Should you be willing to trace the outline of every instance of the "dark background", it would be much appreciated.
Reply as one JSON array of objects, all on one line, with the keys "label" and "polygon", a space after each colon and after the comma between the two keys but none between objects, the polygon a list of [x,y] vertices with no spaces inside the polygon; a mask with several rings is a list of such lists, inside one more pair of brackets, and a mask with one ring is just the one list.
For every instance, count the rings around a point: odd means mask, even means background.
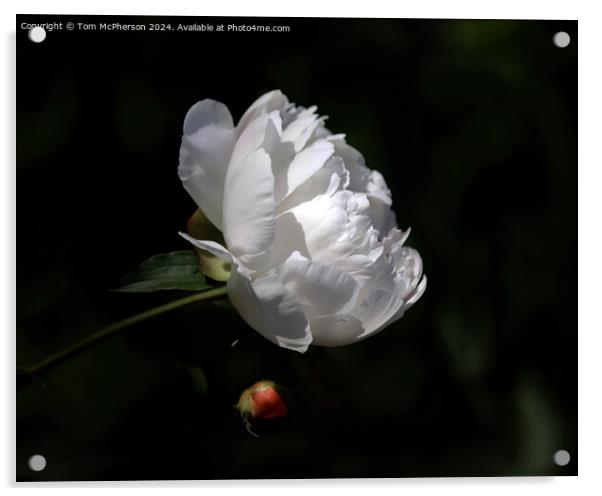
[{"label": "dark background", "polygon": [[[190,248],[177,234],[195,208],[176,175],[183,119],[190,105],[207,96],[227,103],[235,119],[263,92],[279,87],[298,105],[318,105],[332,131],[347,133],[348,142],[363,152],[369,166],[382,172],[392,190],[399,225],[414,229],[408,243],[420,250],[429,282],[425,295],[405,317],[382,333],[359,344],[335,349],[313,348],[304,356],[266,342],[231,311],[219,305],[191,307],[151,320],[74,358],[18,389],[17,400],[17,480],[60,480],[459,476],[496,475],[575,475],[577,471],[577,23],[573,21],[518,21],[208,18],[116,18],[17,16],[17,250],[17,364],[23,367],[108,324],[181,294],[130,295],[109,292],[126,273],[152,254]],[[43,44],[30,43],[20,23],[52,21],[289,24],[291,33],[50,32]],[[273,379],[290,389],[295,401],[291,422],[280,431],[257,439],[248,434],[233,407],[243,389],[259,379]],[[49,461],[44,472],[30,472],[26,460],[39,452]],[[572,35],[569,48],[555,48],[551,37],[561,29]],[[557,449],[567,449],[573,458],[567,467],[554,466],[553,456]]]}]

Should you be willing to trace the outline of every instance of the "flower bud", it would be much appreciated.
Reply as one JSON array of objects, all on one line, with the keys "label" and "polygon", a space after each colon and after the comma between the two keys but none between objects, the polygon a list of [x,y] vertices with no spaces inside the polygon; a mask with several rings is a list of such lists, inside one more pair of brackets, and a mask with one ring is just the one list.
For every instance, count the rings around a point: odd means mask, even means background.
[{"label": "flower bud", "polygon": [[244,418],[251,420],[267,420],[284,417],[288,416],[288,409],[280,393],[278,392],[277,387],[273,381],[263,380],[254,384],[242,393],[236,407]]},{"label": "flower bud", "polygon": [[[220,258],[205,250],[195,248],[198,257],[200,269],[203,274],[217,281],[225,281],[229,280],[231,268],[229,263],[224,261]],[[198,208],[187,222],[187,233],[192,236],[219,242],[223,242],[223,237],[220,231],[209,221],[204,213]]]}]

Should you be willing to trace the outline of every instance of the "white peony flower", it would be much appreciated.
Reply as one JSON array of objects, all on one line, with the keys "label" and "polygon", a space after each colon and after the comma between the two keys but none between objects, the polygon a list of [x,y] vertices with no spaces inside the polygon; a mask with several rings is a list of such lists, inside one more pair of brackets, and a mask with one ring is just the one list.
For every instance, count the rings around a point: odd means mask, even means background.
[{"label": "white peony flower", "polygon": [[245,321],[263,336],[282,347],[305,352],[311,343],[324,346],[339,346],[353,343],[375,334],[399,318],[420,298],[426,287],[426,277],[422,277],[422,261],[417,251],[403,245],[410,232],[397,229],[389,190],[381,173],[367,168],[361,154],[346,143],[343,134],[333,135],[324,125],[325,118],[316,114],[317,107],[303,108],[290,103],[278,89],[263,95],[249,107],[235,127],[227,106],[207,98],[193,105],[186,115],[178,171],[184,187],[213,224],[222,231],[226,246],[181,234],[195,246],[208,251],[233,264],[227,294]]}]

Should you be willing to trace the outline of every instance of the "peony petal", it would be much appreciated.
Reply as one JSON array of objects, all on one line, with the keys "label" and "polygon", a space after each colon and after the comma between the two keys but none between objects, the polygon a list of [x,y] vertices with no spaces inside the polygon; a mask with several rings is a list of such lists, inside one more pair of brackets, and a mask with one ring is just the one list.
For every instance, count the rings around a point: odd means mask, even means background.
[{"label": "peony petal", "polygon": [[405,279],[407,282],[408,287],[416,287],[422,275],[423,264],[421,257],[417,251],[411,247],[401,246],[397,245],[391,249],[392,260],[394,265],[394,269],[396,274],[396,280]]},{"label": "peony petal", "polygon": [[395,214],[391,207],[392,205],[391,193],[383,177],[378,171],[372,170],[368,178],[366,189],[370,203],[370,216],[373,222],[374,227],[379,231],[381,239],[393,228],[397,226]]},{"label": "peony petal", "polygon": [[383,246],[386,251],[391,257],[394,262],[394,264],[397,268],[399,265],[398,254],[411,232],[411,228],[409,228],[405,231],[401,231],[400,229],[396,228],[392,228],[385,238],[383,238],[382,242]]},{"label": "peony petal", "polygon": [[391,193],[388,187],[384,178],[381,173],[375,170],[371,170],[369,176],[368,174],[367,182],[365,186],[365,190],[369,195],[373,197],[378,198],[384,203],[388,205],[392,205]]},{"label": "peony petal", "polygon": [[348,183],[348,174],[341,158],[335,156],[331,156],[324,165],[307,180],[299,186],[278,204],[277,209],[277,214],[283,213],[302,203],[309,201],[320,195],[326,195],[330,196],[346,187]]},{"label": "peony petal", "polygon": [[[337,319],[323,319],[319,321],[311,321],[314,343],[326,346],[338,346],[362,340],[379,332],[398,319],[419,299],[426,287],[426,278],[421,279],[422,263],[417,250],[401,246],[407,234],[395,229],[384,248],[389,251],[393,239],[397,244],[392,248],[398,248],[390,263],[386,252],[381,254],[371,265],[365,265],[363,275],[370,276],[361,281],[354,275],[360,285],[357,300],[359,302],[349,315],[337,316]],[[337,340],[336,328],[341,335],[341,341]],[[391,266],[394,261],[398,266]]]},{"label": "peony petal", "polygon": [[364,331],[357,339],[362,339],[375,334],[402,317],[406,310],[412,306],[420,297],[426,288],[426,277],[422,277],[422,261],[418,251],[408,247],[402,247],[399,251],[399,255],[395,257],[396,268],[395,281],[395,291],[389,291],[378,289],[372,292],[353,315],[359,319],[364,327]]},{"label": "peony petal", "polygon": [[326,117],[321,117],[315,114],[317,107],[314,106],[307,109],[302,109],[295,118],[283,131],[282,137],[283,141],[289,141],[294,143],[295,152],[301,151],[306,145],[308,141],[319,127],[322,127]]},{"label": "peony petal", "polygon": [[363,331],[362,323],[355,317],[348,315],[340,315],[336,316],[331,316],[314,319],[311,322],[311,326],[313,338],[313,344],[330,347],[343,346],[356,342]]},{"label": "peony petal", "polygon": [[265,113],[270,113],[274,111],[283,112],[285,108],[289,105],[288,98],[279,90],[273,90],[261,96],[245,111],[238,124],[238,128],[239,134],[255,119],[259,116]]},{"label": "peony petal", "polygon": [[[226,242],[233,254],[239,258],[247,267],[253,270],[265,269],[269,260],[270,248],[274,239],[276,202],[274,198],[275,184],[274,169],[278,168],[281,161],[287,161],[287,153],[293,152],[288,145],[284,146],[280,141],[281,129],[281,120],[277,111],[269,114],[262,114],[249,124],[240,137],[233,152],[225,182],[225,193],[223,209],[223,231]],[[267,151],[258,147],[265,147]]]},{"label": "peony petal", "polygon": [[350,180],[349,189],[358,192],[367,192],[366,188],[370,174],[370,168],[366,167],[364,158],[362,154],[354,148],[346,143],[343,135],[332,135],[327,138],[335,147],[335,154],[342,158],[350,175]]},{"label": "peony petal", "polygon": [[[327,128],[323,125],[318,126],[311,135],[306,144],[307,147],[310,144],[319,139],[327,139],[332,140],[332,132]],[[345,134],[340,134],[336,137],[343,137],[344,139]]]},{"label": "peony petal", "polygon": [[276,129],[277,133],[281,133],[281,120],[278,112],[272,112],[268,114],[262,114],[251,122],[249,124],[240,135],[233,150],[228,169],[233,169],[232,174],[238,174],[245,159],[252,153],[264,144],[268,130],[268,124],[271,123]]},{"label": "peony petal", "polygon": [[370,204],[370,210],[369,215],[375,228],[379,231],[379,235],[381,239],[394,228],[397,226],[396,218],[395,214],[390,205],[382,201],[380,198],[368,195],[368,197]]},{"label": "peony petal", "polygon": [[370,336],[372,336],[383,330],[390,325],[401,318],[409,308],[415,304],[425,291],[427,283],[427,279],[425,275],[411,295],[399,306],[397,310],[388,320],[372,331],[366,331],[360,335],[358,339],[364,339]]},{"label": "peony petal", "polygon": [[326,138],[335,145],[335,155],[341,157],[344,162],[350,177],[349,188],[351,191],[367,193],[368,198],[370,202],[370,209],[369,214],[374,226],[379,232],[381,238],[385,236],[391,229],[397,225],[395,214],[391,208],[392,202],[391,193],[382,175],[377,171],[369,169],[365,164],[364,157],[354,148],[347,144],[341,135],[335,135]]},{"label": "peony petal", "polygon": [[305,352],[312,341],[312,336],[309,323],[295,297],[291,292],[284,287],[282,277],[272,270],[252,282],[242,274],[234,271],[228,283],[228,290],[231,301],[244,320],[264,337],[282,347],[301,352]]},{"label": "peony petal", "polygon": [[232,254],[224,247],[220,244],[214,241],[206,240],[199,240],[183,232],[179,232],[179,235],[188,241],[195,246],[200,249],[205,250],[222,259],[229,262],[232,262],[233,258]]},{"label": "peony petal", "polygon": [[415,304],[425,291],[427,284],[427,278],[425,274],[416,288],[414,292],[406,301],[404,310],[406,310]]},{"label": "peony petal", "polygon": [[283,265],[276,269],[282,276],[285,287],[294,295],[310,320],[314,318],[348,313],[354,308],[357,294],[359,287],[355,280],[345,272],[333,266],[329,266],[309,260],[295,251]]},{"label": "peony petal", "polygon": [[284,183],[276,192],[276,201],[280,202],[306,181],[325,165],[327,161],[332,155],[334,151],[334,146],[326,140],[318,140],[295,155],[285,169],[279,172],[286,175]]},{"label": "peony petal", "polygon": [[274,238],[275,222],[274,177],[272,172],[270,156],[262,149],[256,149],[239,165],[232,163],[226,178],[223,212],[223,231],[225,240],[231,252],[243,261],[247,267],[253,270],[259,270],[266,264],[269,257],[269,250]]},{"label": "peony petal", "polygon": [[356,255],[367,255],[378,246],[377,234],[372,227],[370,219],[368,215],[369,205],[366,195],[344,190],[330,195],[321,195],[290,210],[295,217],[303,232],[306,245],[311,259],[328,265],[345,266],[347,258]]},{"label": "peony petal", "polygon": [[235,132],[232,126],[232,118],[227,108],[222,103],[211,100],[202,100],[191,107],[185,119],[184,126],[184,133],[180,150],[178,173],[186,190],[212,223],[221,230],[222,227],[222,208],[225,178],[228,166],[235,142]]},{"label": "peony petal", "polygon": [[372,335],[385,327],[396,313],[402,306],[404,302],[399,293],[377,288],[371,291],[356,311],[352,315],[362,322],[363,331],[358,337],[358,339],[364,339],[370,335]]},{"label": "peony petal", "polygon": [[190,108],[185,117],[184,124],[184,134],[189,135],[206,126],[213,125],[230,129],[234,127],[232,116],[227,106],[220,102],[210,99],[205,99],[196,103]]},{"label": "peony petal", "polygon": [[274,196],[276,200],[284,196],[287,189],[287,172],[289,165],[295,156],[294,145],[289,142],[283,142],[281,139],[281,132],[273,121],[269,120],[266,126],[265,136],[261,147],[270,155],[272,167],[272,171],[275,179],[274,190]]},{"label": "peony petal", "polygon": [[297,220],[292,212],[286,212],[276,217],[275,237],[271,252],[269,267],[272,268],[280,266],[296,251],[300,252],[303,257],[307,258],[311,257],[305,241],[305,235],[302,227]]}]

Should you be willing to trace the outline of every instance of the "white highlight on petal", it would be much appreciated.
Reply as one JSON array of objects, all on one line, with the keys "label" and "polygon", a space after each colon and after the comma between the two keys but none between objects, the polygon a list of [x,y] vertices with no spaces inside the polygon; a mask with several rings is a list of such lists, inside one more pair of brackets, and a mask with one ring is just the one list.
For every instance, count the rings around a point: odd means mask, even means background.
[{"label": "white highlight on petal", "polygon": [[286,169],[286,173],[285,190],[277,192],[276,199],[280,201],[293,192],[326,164],[327,160],[331,157],[334,151],[334,146],[326,140],[318,140],[302,150],[294,156]]}]

